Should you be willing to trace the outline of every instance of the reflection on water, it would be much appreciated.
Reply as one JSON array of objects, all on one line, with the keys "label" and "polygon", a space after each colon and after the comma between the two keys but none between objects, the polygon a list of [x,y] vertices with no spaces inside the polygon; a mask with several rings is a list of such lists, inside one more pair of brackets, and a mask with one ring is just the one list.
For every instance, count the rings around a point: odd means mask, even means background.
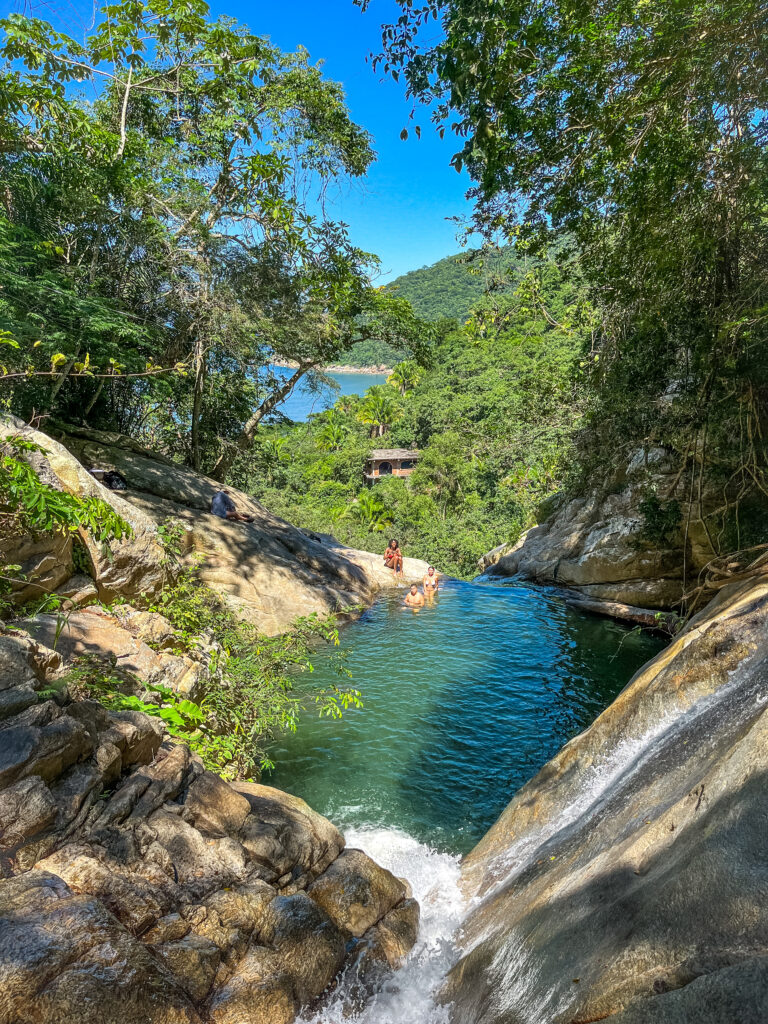
[{"label": "reflection on water", "polygon": [[[467,852],[490,826],[513,795],[569,738],[585,728],[625,685],[635,670],[661,648],[661,640],[567,607],[557,596],[521,584],[446,582],[436,603],[415,613],[402,610],[403,592],[383,599],[341,633],[355,685],[363,691],[365,710],[347,712],[341,722],[305,718],[298,733],[276,743],[271,751],[278,768],[265,780],[304,797],[314,808],[344,826],[374,825],[403,830],[422,842],[450,852]],[[331,669],[318,662],[311,684],[337,678]]]}]

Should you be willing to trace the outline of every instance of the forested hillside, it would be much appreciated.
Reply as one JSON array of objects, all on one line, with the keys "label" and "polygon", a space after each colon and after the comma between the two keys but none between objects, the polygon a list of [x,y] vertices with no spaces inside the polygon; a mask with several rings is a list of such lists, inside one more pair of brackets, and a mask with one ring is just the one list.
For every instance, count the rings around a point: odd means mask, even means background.
[{"label": "forested hillside", "polygon": [[419,315],[430,320],[446,318],[464,322],[473,306],[493,284],[494,279],[512,260],[512,251],[483,253],[479,250],[470,250],[447,257],[433,264],[409,272],[397,278],[386,286],[389,291],[408,300]]},{"label": "forested hillside", "polygon": [[[237,464],[235,479],[274,511],[307,528],[332,533],[352,545],[382,552],[390,535],[397,537],[406,553],[438,564],[442,570],[463,577],[475,575],[477,559],[489,548],[516,537],[531,522],[540,501],[561,487],[572,466],[574,433],[582,419],[589,370],[582,357],[590,339],[591,313],[580,280],[564,276],[556,264],[540,262],[537,270],[522,275],[512,267],[493,293],[478,300],[464,325],[446,323],[424,366],[411,359],[397,365],[387,383],[370,388],[365,395],[340,397],[334,408],[293,427],[276,425],[262,429],[252,461]],[[365,460],[372,447],[417,447],[422,454],[415,472],[408,480],[389,477],[369,488],[362,479]]]}]

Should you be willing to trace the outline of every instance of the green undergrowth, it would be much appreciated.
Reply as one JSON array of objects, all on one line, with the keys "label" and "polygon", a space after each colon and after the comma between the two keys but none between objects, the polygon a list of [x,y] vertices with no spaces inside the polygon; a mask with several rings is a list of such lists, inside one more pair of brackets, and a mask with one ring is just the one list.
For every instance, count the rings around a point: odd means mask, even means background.
[{"label": "green undergrowth", "polygon": [[[96,670],[92,663],[77,667],[77,682],[109,708],[133,708],[161,718],[171,736],[184,741],[201,756],[207,767],[228,778],[257,777],[262,769],[274,766],[267,753],[271,739],[283,732],[295,731],[304,712],[337,719],[350,707],[362,707],[361,693],[351,686],[335,619],[320,620],[316,615],[297,619],[288,633],[274,637],[264,636],[251,624],[239,619],[221,598],[200,579],[200,563],[182,567],[177,561],[178,527],[165,523],[162,532],[169,560],[174,563],[174,582],[166,586],[149,609],[166,617],[176,630],[175,649],[193,651],[204,642],[212,679],[198,704],[162,686],[144,686],[144,696],[126,693],[125,680],[114,674]],[[330,659],[338,675],[339,683],[318,688],[307,685],[295,686],[300,677],[313,673],[313,659]]]}]

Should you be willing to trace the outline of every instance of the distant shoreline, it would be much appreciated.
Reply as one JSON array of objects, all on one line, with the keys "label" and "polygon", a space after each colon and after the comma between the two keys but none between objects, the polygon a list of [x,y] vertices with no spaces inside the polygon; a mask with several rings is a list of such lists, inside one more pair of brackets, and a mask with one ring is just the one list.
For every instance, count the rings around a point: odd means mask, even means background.
[{"label": "distant shoreline", "polygon": [[[322,368],[323,372],[339,374],[353,374],[384,375],[389,376],[392,372],[392,368],[383,365],[364,367],[354,366],[346,364],[337,365],[333,364]],[[281,359],[273,359],[272,364],[283,368],[296,369],[299,365],[296,361]]]}]

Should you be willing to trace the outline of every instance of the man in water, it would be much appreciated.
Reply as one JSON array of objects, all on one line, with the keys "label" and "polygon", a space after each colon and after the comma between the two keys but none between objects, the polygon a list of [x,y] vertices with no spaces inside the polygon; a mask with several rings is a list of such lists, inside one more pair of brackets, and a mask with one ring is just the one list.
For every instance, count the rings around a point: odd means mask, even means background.
[{"label": "man in water", "polygon": [[214,496],[211,503],[211,513],[223,519],[240,522],[253,523],[253,517],[237,511],[235,504],[226,488],[221,488]]},{"label": "man in water", "polygon": [[399,575],[403,577],[403,557],[396,539],[391,539],[384,555],[384,564],[393,571],[395,576]]},{"label": "man in water", "polygon": [[411,587],[404,600],[405,606],[412,608],[419,608],[424,606],[425,602],[423,594],[419,592],[416,584],[413,584]]},{"label": "man in water", "polygon": [[433,566],[429,566],[426,574],[423,579],[423,587],[425,596],[429,599],[432,599],[437,594],[439,585],[439,576],[436,572]]}]

